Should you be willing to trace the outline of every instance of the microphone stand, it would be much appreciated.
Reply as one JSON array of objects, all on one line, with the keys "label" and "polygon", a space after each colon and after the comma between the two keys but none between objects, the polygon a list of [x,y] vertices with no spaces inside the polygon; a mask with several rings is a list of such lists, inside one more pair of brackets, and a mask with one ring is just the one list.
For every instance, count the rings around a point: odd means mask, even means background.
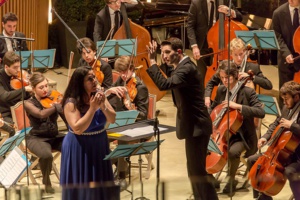
[{"label": "microphone stand", "polygon": [[157,142],[157,167],[156,172],[157,170],[156,177],[156,200],[158,200],[159,195],[158,195],[160,179],[160,132],[158,127],[159,123],[158,116],[160,112],[160,110],[156,110],[155,114],[154,123],[154,128],[153,126],[154,132],[154,136],[158,139],[156,140]]},{"label": "microphone stand", "polygon": [[[21,92],[22,99],[21,99],[23,106],[23,120],[24,126],[25,144],[25,151],[26,161],[28,160],[27,142],[26,135],[26,127],[25,112],[24,101],[25,93],[23,92],[26,92],[24,88],[25,88],[23,81],[22,64],[22,53],[21,49],[22,47],[21,45],[23,41],[35,41],[35,39],[31,38],[13,37],[15,36],[10,37],[4,36],[0,36],[0,38],[5,38],[12,39],[12,42],[14,42],[13,39],[17,40],[17,48],[19,52],[20,60],[20,72],[21,84],[22,94]],[[27,179],[27,184],[29,187],[29,169],[28,162],[26,162],[26,167]]]}]

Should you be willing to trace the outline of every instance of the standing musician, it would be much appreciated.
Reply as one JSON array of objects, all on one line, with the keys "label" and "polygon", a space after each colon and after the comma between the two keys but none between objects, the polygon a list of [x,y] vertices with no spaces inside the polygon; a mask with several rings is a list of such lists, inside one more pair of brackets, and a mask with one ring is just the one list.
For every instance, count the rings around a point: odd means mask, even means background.
[{"label": "standing musician", "polygon": [[64,120],[62,105],[58,103],[53,103],[52,107],[46,108],[43,103],[43,99],[48,95],[49,89],[48,84],[48,80],[40,73],[36,73],[31,76],[30,81],[31,87],[32,85],[33,95],[30,99],[26,100],[24,106],[32,128],[29,133],[27,137],[27,148],[39,158],[39,165],[41,169],[43,178],[43,184],[46,186],[45,189],[47,193],[53,193],[55,192],[51,185],[50,175],[52,168],[52,163],[53,159],[52,150],[61,151],[61,147],[64,136],[64,134],[59,134],[57,125],[58,113]]},{"label": "standing musician", "polygon": [[79,54],[81,54],[81,59],[79,60],[78,67],[81,66],[91,66],[97,78],[98,82],[105,90],[111,87],[112,83],[112,70],[109,64],[103,60],[102,59],[98,59],[94,66],[95,58],[96,60],[97,51],[95,43],[90,39],[85,37],[86,38],[81,38],[80,40],[85,47],[86,47],[89,52],[87,52],[85,48],[78,42],[77,47]]},{"label": "standing musician", "polygon": [[209,182],[205,166],[206,166],[206,159],[207,148],[212,131],[211,120],[204,104],[203,95],[203,87],[201,77],[194,63],[190,59],[189,57],[183,54],[183,45],[181,40],[177,38],[170,38],[170,39],[161,43],[161,52],[167,65],[173,65],[174,70],[167,79],[161,72],[160,68],[156,65],[156,53],[157,43],[154,41],[147,46],[149,54],[150,63],[151,67],[147,71],[151,78],[160,90],[172,90],[172,94],[174,103],[177,108],[176,127],[177,139],[185,139],[185,144],[188,175],[191,181],[194,198],[195,200],[206,199],[217,200],[218,198],[215,190],[211,182]]},{"label": "standing musician", "polygon": [[[22,91],[24,94],[24,99],[28,99],[30,96],[30,92],[32,91],[32,87],[29,85],[19,89],[13,89],[10,83],[13,77],[17,77],[20,72],[20,56],[18,55],[13,51],[9,51],[5,53],[3,60],[4,68],[0,69],[0,113],[1,113],[4,120],[5,121],[9,123],[13,123],[10,107],[15,105],[17,103],[23,99],[22,95]],[[1,129],[8,132],[10,137],[14,135],[15,133],[15,129],[5,124],[4,125]]]},{"label": "standing musician", "polygon": [[[148,90],[146,86],[140,79],[140,78],[135,75],[134,71],[134,67],[131,63],[131,58],[128,56],[120,56],[115,62],[115,67],[114,65],[115,70],[119,72],[121,76],[117,80],[112,87],[105,91],[106,96],[109,95],[108,99],[113,108],[117,111],[136,110],[139,112],[137,119],[137,121],[143,120],[147,119],[149,102],[149,95]],[[122,191],[127,188],[126,176],[127,168],[127,163],[123,158],[119,158],[117,164],[118,180]],[[118,144],[127,144],[127,142],[118,141]]]},{"label": "standing musician", "polygon": [[[258,99],[255,90],[249,87],[242,86],[238,92],[235,101],[229,101],[229,108],[231,109],[238,110],[243,117],[242,125],[235,135],[231,135],[229,142],[228,153],[229,166],[229,171],[227,175],[228,181],[223,190],[223,193],[233,196],[238,182],[234,179],[240,162],[240,157],[242,153],[246,150],[245,157],[252,155],[257,151],[256,145],[257,143],[257,139],[256,132],[254,128],[254,117],[263,118],[265,114],[261,103]],[[228,106],[227,95],[227,90],[233,94],[235,90],[239,87],[240,82],[238,80],[238,76],[239,72],[235,64],[231,63],[229,68],[227,60],[223,60],[217,71],[219,77],[223,83],[223,85],[219,86],[217,92],[216,97],[211,107],[213,109],[218,105]],[[232,185],[232,193],[230,189]],[[228,87],[228,80],[229,82],[229,88]]]},{"label": "standing musician", "polygon": [[[299,26],[300,6],[299,0],[288,0],[288,1],[276,9],[273,13],[272,22],[273,26],[278,42],[280,48],[277,55],[278,63],[279,85],[279,89],[286,82],[290,81],[294,79],[294,74],[300,70],[300,60],[294,61],[293,57],[297,55],[295,52],[293,45],[293,36],[296,30]],[[283,106],[283,102],[280,97],[279,102],[281,108]]]},{"label": "standing musician", "polygon": [[123,21],[123,18],[128,18],[127,15],[126,10],[131,11],[133,11],[142,8],[142,7],[141,3],[135,0],[104,0],[106,4],[104,8],[100,10],[100,11],[96,16],[95,22],[94,31],[93,35],[95,43],[101,40],[105,40],[112,27],[114,27],[114,30],[110,38],[112,38],[118,29],[121,25]]},{"label": "standing musician", "polygon": [[[9,13],[11,12],[7,13],[2,17],[2,23],[3,31],[1,35],[0,33],[0,36],[18,37],[22,37],[25,38],[25,36],[23,33],[19,32],[16,31],[17,24],[18,20],[18,17],[13,13]],[[26,51],[28,50],[27,45],[25,40],[22,40],[20,45],[16,40],[6,38],[4,39],[0,39],[0,58],[3,58],[5,52],[10,51],[17,51],[21,50],[22,51]]]},{"label": "standing musician", "polygon": [[[204,87],[204,82],[207,69],[207,66],[211,65],[210,63],[206,63],[203,59],[200,59],[200,56],[209,52],[208,47],[207,36],[208,32],[211,27],[219,18],[219,12],[221,13],[228,14],[228,7],[225,5],[219,5],[217,0],[192,0],[190,5],[188,18],[187,23],[187,34],[192,50],[194,59],[198,60],[197,61],[197,68],[200,72],[202,82]],[[234,8],[231,12],[231,17],[238,21],[242,21],[242,17],[241,13]],[[214,9],[214,13],[210,14],[212,5],[219,10],[216,12],[217,9]],[[210,23],[210,18],[212,20]],[[214,4],[211,4],[212,1]]]},{"label": "standing musician", "polygon": [[[280,90],[280,95],[283,100],[284,104],[282,111],[282,116],[277,117],[277,118],[269,127],[268,131],[258,140],[257,147],[260,148],[265,145],[272,135],[277,126],[282,127],[290,131],[294,134],[299,138],[300,136],[300,116],[298,111],[289,121],[287,118],[290,112],[300,100],[300,84],[293,81],[289,81],[282,86]],[[292,156],[292,161],[289,165],[285,166],[284,173],[290,183],[290,187],[294,196],[296,200],[300,199],[300,190],[299,192],[300,184],[299,174],[300,172],[300,145],[296,149],[296,150]],[[253,197],[259,200],[272,200],[272,197],[268,196],[263,193],[258,197],[259,192],[253,189]],[[248,169],[250,169],[261,155],[262,154],[257,154],[249,157],[247,161]]]},{"label": "standing musician", "polygon": [[[258,64],[249,62],[246,62],[242,61],[246,58],[247,60],[247,52],[245,43],[240,39],[238,38],[234,38],[230,43],[230,53],[232,57],[234,63],[239,71],[239,79],[241,79],[247,76],[250,76],[246,73],[250,70],[251,70],[254,76],[253,75],[253,80],[254,86],[254,88],[256,84],[263,88],[267,90],[271,90],[273,86],[271,82],[268,78],[264,76]],[[217,86],[222,83],[217,73],[207,82],[207,84],[205,90],[205,104],[209,109],[211,105],[211,96],[214,86]]]}]

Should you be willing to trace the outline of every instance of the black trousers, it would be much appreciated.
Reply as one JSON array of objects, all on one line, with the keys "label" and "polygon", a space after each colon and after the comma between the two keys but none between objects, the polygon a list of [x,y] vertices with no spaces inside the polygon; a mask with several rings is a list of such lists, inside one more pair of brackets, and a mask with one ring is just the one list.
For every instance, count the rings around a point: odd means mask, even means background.
[{"label": "black trousers", "polygon": [[42,138],[34,136],[29,136],[27,139],[27,148],[39,158],[39,163],[43,178],[43,184],[47,186],[51,186],[50,174],[52,169],[52,165],[53,159],[52,150],[53,150],[61,151],[62,141],[63,141],[63,137],[58,137],[50,139]]},{"label": "black trousers", "polygon": [[210,136],[211,135],[200,135],[202,136],[186,138],[185,141],[186,154],[188,175],[190,179],[195,200],[217,200],[218,198],[214,187],[212,183],[213,182],[209,182],[208,177],[206,170],[206,162],[207,148]]},{"label": "black trousers", "polygon": [[[290,187],[294,196],[295,200],[299,200],[300,198],[300,190],[299,192],[300,185],[300,181],[299,177],[300,173],[300,162],[299,160],[296,162],[294,162],[285,167],[284,175],[286,176],[289,181]],[[251,168],[255,163],[261,155],[262,154],[257,154],[250,156],[247,161],[247,166],[250,171]],[[259,196],[259,192],[258,191],[253,189],[253,197],[256,198]],[[263,196],[259,199],[267,199],[268,196],[264,194],[260,194]]]}]

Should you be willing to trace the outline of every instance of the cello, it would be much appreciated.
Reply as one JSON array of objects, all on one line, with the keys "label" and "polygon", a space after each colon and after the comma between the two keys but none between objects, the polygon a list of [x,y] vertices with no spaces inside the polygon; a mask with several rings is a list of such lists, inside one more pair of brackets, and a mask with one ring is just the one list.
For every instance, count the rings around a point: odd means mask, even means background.
[{"label": "cello", "polygon": [[[222,153],[222,155],[217,154],[219,153],[211,152],[206,156],[206,170],[209,174],[213,174],[218,172],[223,169],[227,162],[228,156],[228,147],[227,143],[230,138],[227,138],[227,134],[228,130],[230,134],[230,136],[238,131],[241,126],[243,122],[243,117],[239,111],[225,107],[225,108],[220,104],[214,108],[210,116],[212,120],[213,130],[213,134],[212,132],[211,138],[220,150]],[[248,80],[252,76],[246,77],[239,81],[240,84],[238,86],[234,91],[230,97],[229,101],[233,101],[236,97],[240,89],[246,84]],[[228,120],[229,120],[229,130],[227,124]],[[228,117],[228,111],[229,113],[229,118]]]},{"label": "cello", "polygon": [[149,63],[148,52],[146,48],[146,44],[147,46],[151,40],[151,38],[149,32],[143,27],[137,24],[132,22],[127,16],[126,10],[124,6],[121,6],[121,11],[123,18],[123,23],[114,35],[113,38],[117,40],[129,38],[136,38],[137,42],[137,48],[136,50],[137,54],[133,60],[133,64],[136,66],[142,66],[137,72],[137,74],[147,87],[150,94],[155,94],[158,102],[166,93],[166,91],[160,91],[148,74],[146,71],[146,65],[148,68],[150,61]]},{"label": "cello", "polygon": [[[299,42],[300,34],[300,25],[296,30],[293,37],[293,43],[294,49],[296,53],[300,54],[300,40]],[[296,72],[298,73],[295,73],[294,77],[294,81],[300,83],[300,71]],[[296,60],[300,59],[300,55],[298,55],[298,56],[293,59]]]},{"label": "cello", "polygon": [[[207,83],[216,72],[217,69],[220,61],[227,59],[229,59],[227,48],[230,41],[228,40],[228,36],[230,36],[230,39],[236,38],[235,32],[233,32],[238,30],[243,31],[248,31],[248,29],[245,25],[240,22],[234,21],[227,18],[225,20],[225,14],[221,13],[219,13],[219,18],[216,22],[210,29],[207,34],[207,40],[209,48],[213,49],[214,54],[215,53],[213,58],[213,62],[211,66],[207,68],[207,71],[205,77],[205,84]],[[215,87],[212,93],[211,99],[215,98],[216,91],[216,87]],[[219,5],[224,5],[224,1],[223,0],[219,0]],[[230,30],[228,30],[228,26],[230,26]]]},{"label": "cello", "polygon": [[[251,184],[253,188],[270,196],[273,196],[279,193],[282,189],[286,182],[286,178],[284,175],[284,171],[285,167],[290,163],[291,156],[295,151],[299,144],[300,138],[296,137],[293,133],[285,128],[280,127],[280,123],[274,130],[268,143],[269,146],[266,152],[261,156],[257,160],[250,170],[249,177]],[[294,115],[299,113],[300,109],[300,102],[298,102],[292,110],[292,111],[287,118],[291,120]]]}]

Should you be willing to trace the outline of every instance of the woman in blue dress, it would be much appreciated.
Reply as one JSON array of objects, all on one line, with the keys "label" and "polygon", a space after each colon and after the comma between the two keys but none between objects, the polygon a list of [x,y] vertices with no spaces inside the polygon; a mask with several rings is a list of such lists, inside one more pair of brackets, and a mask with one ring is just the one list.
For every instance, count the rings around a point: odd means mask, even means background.
[{"label": "woman in blue dress", "polygon": [[94,72],[90,67],[79,67],[74,72],[66,89],[62,103],[69,130],[62,144],[61,159],[61,173],[60,182],[63,188],[63,199],[118,199],[118,197],[113,197],[110,195],[116,195],[116,191],[112,192],[110,188],[114,188],[112,166],[110,161],[104,160],[105,156],[109,154],[109,145],[105,127],[106,122],[114,123],[116,114],[104,95],[103,91],[97,89],[98,85]]}]

